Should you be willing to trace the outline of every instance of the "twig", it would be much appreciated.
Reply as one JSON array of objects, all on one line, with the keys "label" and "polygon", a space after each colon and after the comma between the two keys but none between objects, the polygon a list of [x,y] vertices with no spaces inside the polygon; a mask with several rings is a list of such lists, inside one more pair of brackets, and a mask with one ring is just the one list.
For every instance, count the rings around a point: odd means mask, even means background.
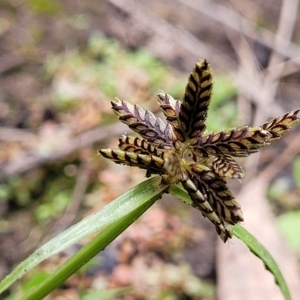
[{"label": "twig", "polygon": [[[247,96],[249,102],[249,98],[254,99],[259,103],[258,106],[265,114],[265,110],[261,109],[266,103],[266,99],[270,98],[265,94],[269,91],[264,85],[264,74],[260,70],[257,61],[252,52],[248,43],[244,37],[240,36],[239,42],[236,38],[232,37],[232,34],[226,30],[227,35],[233,46],[239,58],[240,64],[239,72],[236,80],[239,84],[243,93]],[[260,154],[259,152],[257,155],[251,157],[246,160],[245,167],[247,170],[247,178],[252,178],[256,172]],[[254,124],[257,125],[257,120],[255,120]]]},{"label": "twig", "polygon": [[[270,71],[270,69],[266,70],[265,77],[263,83],[261,87],[263,97],[265,98],[263,103],[262,101],[256,103],[258,107],[255,117],[254,122],[258,124],[262,123],[266,116],[265,107],[273,107],[275,98],[276,95],[280,77],[284,68],[284,64],[281,64],[281,68],[277,68],[276,70]],[[282,4],[278,28],[276,35],[275,42],[275,46],[285,46],[281,44],[281,38],[284,37],[288,40],[292,38],[292,35],[296,21],[297,15],[298,1],[296,0],[289,1],[285,0]],[[285,58],[277,53],[273,52],[270,57],[269,64],[270,67],[277,65],[279,63]],[[247,160],[247,164],[253,166],[258,165],[258,159],[254,157]],[[278,158],[271,163],[277,165]]]},{"label": "twig", "polygon": [[22,129],[10,128],[0,127],[0,140],[4,141],[19,142],[27,144],[30,143],[35,143],[37,140],[37,138],[35,134],[27,130]]},{"label": "twig", "polygon": [[4,73],[14,68],[20,67],[21,66],[25,64],[26,60],[23,58],[14,54],[10,53],[8,54],[2,55],[0,58],[0,74]]},{"label": "twig", "polygon": [[[256,29],[257,26],[247,19],[243,17],[237,13],[229,9],[222,5],[212,2],[214,1],[202,0],[193,1],[189,0],[176,0],[210,17],[216,21],[221,23],[234,30],[241,33],[250,38],[257,41],[266,46],[272,49],[278,53],[286,57],[293,59],[294,62],[300,65],[300,61],[299,57],[300,49],[297,45],[291,42],[284,37],[280,36],[276,36],[270,31],[266,29],[260,27],[258,32]],[[293,11],[297,13],[297,8]]]},{"label": "twig", "polygon": [[[236,64],[233,60],[222,53],[217,49],[212,47],[185,30],[174,26],[150,10],[146,8],[137,1],[131,0],[106,0],[111,4],[126,14],[127,18],[132,18],[132,24],[139,24],[139,26],[133,26],[131,28],[135,35],[141,35],[143,30],[138,28],[146,29],[148,35],[145,39],[143,46],[149,50],[161,59],[170,64],[175,61],[179,62],[187,71],[201,57],[206,58],[221,69],[228,71],[229,70],[233,70]],[[129,33],[126,31],[122,37],[127,37]],[[115,22],[122,22],[116,18]]]},{"label": "twig", "polygon": [[126,127],[119,124],[115,124],[104,127],[99,127],[80,134],[71,140],[66,142],[59,150],[56,149],[50,153],[41,155],[40,151],[36,150],[29,152],[25,152],[15,159],[0,165],[0,179],[4,180],[4,179],[14,175],[20,174],[28,171],[41,165],[49,163],[66,156],[80,149],[91,145],[98,142],[102,142],[107,139],[113,136],[120,135],[126,131]]},{"label": "twig", "polygon": [[294,133],[286,137],[284,141],[286,142],[287,147],[285,147],[284,151],[279,154],[274,161],[267,166],[266,166],[264,170],[260,172],[259,177],[260,178],[261,178],[267,182],[269,182],[277,176],[279,172],[281,172],[287,164],[291,162],[291,161],[296,155],[300,153],[299,140],[299,133]]},{"label": "twig", "polygon": [[[281,38],[285,38],[287,40],[291,40],[292,36],[295,26],[297,18],[298,6],[298,0],[284,0],[282,4],[282,8],[281,10],[278,28],[275,39],[275,44],[274,48],[277,47],[287,47],[287,45],[281,45]],[[279,79],[284,69],[285,65],[282,61],[283,61],[283,57],[277,53],[273,52],[270,57],[268,69],[266,71],[266,85],[268,85],[269,92],[275,97],[279,83]],[[281,64],[276,69],[271,67],[278,65],[280,62]],[[289,49],[282,49],[286,51]]]},{"label": "twig", "polygon": [[68,227],[71,225],[75,218],[79,207],[84,195],[88,185],[89,179],[89,173],[87,168],[85,164],[82,164],[79,168],[75,187],[73,193],[72,197],[63,215],[59,219],[56,223],[52,232],[53,236],[55,236],[59,233],[63,231]]}]

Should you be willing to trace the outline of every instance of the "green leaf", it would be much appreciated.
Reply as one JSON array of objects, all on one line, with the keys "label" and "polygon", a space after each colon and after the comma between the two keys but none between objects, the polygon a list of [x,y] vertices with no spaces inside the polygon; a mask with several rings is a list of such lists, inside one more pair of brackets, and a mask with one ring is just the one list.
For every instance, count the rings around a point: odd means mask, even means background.
[{"label": "green leaf", "polygon": [[[251,252],[255,254],[259,258],[260,258],[266,267],[266,269],[272,273],[275,278],[277,284],[281,290],[283,295],[286,300],[292,300],[285,280],[277,264],[271,255],[265,247],[252,235],[244,228],[240,224],[236,224],[233,228],[233,234],[247,245]],[[181,188],[182,187],[176,186],[172,186],[169,191],[172,195],[189,204],[191,203],[190,199],[186,191]]]},{"label": "green leaf", "polygon": [[116,222],[112,224],[107,227],[95,238],[89,243],[82,248],[73,256],[66,262],[61,266],[42,283],[39,286],[32,290],[23,297],[22,300],[35,300],[42,299],[52,291],[63,283],[67,279],[73,274],[81,268],[84,264],[95,256],[114,240],[118,236],[141,215],[157,200],[157,195],[148,201],[141,206],[134,210],[129,212],[126,216],[120,219]]},{"label": "green leaf", "polygon": [[178,185],[172,185],[169,190],[170,193],[175,197],[181,200],[189,205],[192,205],[193,202],[192,201],[185,189],[183,188],[181,184],[176,184]]},{"label": "green leaf", "polygon": [[[94,239],[80,250],[55,272],[47,278],[44,282],[24,296],[23,300],[40,299],[46,295],[61,284],[89,260],[102,250],[113,240],[131,224],[157,200],[167,187],[160,184],[160,177],[156,176],[145,181],[110,203],[99,212],[85,219],[67,230],[43,246],[22,263],[7,277],[0,284],[0,292],[4,290],[26,272],[37,264],[51,255],[60,251],[98,230],[103,229],[101,233]],[[244,242],[254,254],[260,258],[270,272],[274,275],[276,282],[279,286],[286,300],[291,299],[287,285],[280,271],[278,266],[270,254],[248,231],[238,224],[233,227],[233,234]],[[191,201],[185,190],[179,185],[170,187],[170,193],[185,202],[191,205]]]},{"label": "green leaf", "polygon": [[[104,230],[89,245],[88,250],[82,250],[78,251],[83,254],[75,267],[73,266],[74,272],[91,258],[89,255],[92,250],[95,256],[101,250],[132,223],[158,199],[168,186],[161,185],[161,179],[158,175],[146,180],[122,195],[107,205],[100,211],[86,218],[63,232],[31,254],[27,259],[20,264],[5,278],[0,283],[0,294],[28,271],[50,256],[61,251],[100,230]],[[27,298],[30,299],[40,299],[38,298]]]},{"label": "green leaf", "polygon": [[279,268],[279,267],[274,259],[265,247],[252,235],[243,227],[239,224],[236,224],[233,229],[233,233],[236,237],[240,239],[247,245],[251,252],[255,254],[259,258],[261,259],[265,266],[267,270],[271,272],[274,275],[276,283],[280,288],[285,300],[291,300],[291,298],[289,290],[285,280]]}]

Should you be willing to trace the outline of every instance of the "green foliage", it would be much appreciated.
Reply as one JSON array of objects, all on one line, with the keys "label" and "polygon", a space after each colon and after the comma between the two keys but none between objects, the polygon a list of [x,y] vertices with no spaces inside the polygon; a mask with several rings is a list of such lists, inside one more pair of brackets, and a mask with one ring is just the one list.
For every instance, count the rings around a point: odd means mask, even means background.
[{"label": "green foliage", "polygon": [[[214,90],[210,107],[210,111],[207,118],[207,125],[208,131],[218,131],[224,128],[228,127],[232,127],[236,126],[237,118],[237,109],[235,100],[236,96],[236,89],[231,80],[225,74],[216,76],[214,80]],[[244,123],[240,125],[245,125]]]},{"label": "green foliage", "polygon": [[[12,203],[19,207],[27,207],[31,206],[34,207],[36,217],[39,222],[43,222],[56,217],[61,213],[62,213],[68,204],[72,194],[75,182],[74,177],[62,176],[62,168],[58,165],[54,164],[46,170],[49,172],[38,171],[40,170],[30,172],[27,176],[19,177],[12,177],[7,182],[2,184],[0,188],[0,194],[2,194],[1,201],[5,202]],[[48,175],[49,180],[45,180]]]},{"label": "green foliage", "polygon": [[92,290],[88,292],[80,298],[80,300],[97,300],[101,299],[110,300],[114,300],[118,298],[116,297],[120,297],[128,295],[133,289],[132,287],[127,287],[123,288],[109,289]]},{"label": "green foliage", "polygon": [[[175,80],[175,76],[170,74],[170,70],[145,50],[138,50],[132,53],[125,51],[118,42],[105,38],[100,33],[95,33],[91,35],[86,51],[80,51],[76,49],[69,52],[65,55],[49,55],[45,65],[47,77],[55,81],[55,93],[53,97],[54,104],[61,109],[68,109],[79,104],[86,96],[90,91],[100,92],[106,95],[109,100],[120,94],[120,81],[125,81],[124,75],[132,78],[134,85],[142,85],[141,89],[146,99],[157,92],[162,85],[174,89],[178,90],[178,83],[180,83],[180,78]],[[183,80],[181,84],[183,88]]]},{"label": "green foliage", "polygon": [[55,0],[48,1],[46,0],[26,0],[27,3],[33,12],[40,14],[48,14],[50,15],[55,14],[59,12],[61,8],[60,7],[60,3]]},{"label": "green foliage", "polygon": [[296,187],[294,187],[292,179],[287,177],[282,177],[276,178],[269,188],[268,193],[270,198],[279,206],[280,212],[279,216],[277,218],[277,223],[281,231],[289,246],[292,250],[296,251],[300,249],[300,238],[299,234],[300,222],[300,204],[299,200],[300,178],[300,158],[296,158],[293,162],[292,166],[293,168],[294,182],[295,180]]},{"label": "green foliage", "polygon": [[39,180],[33,180],[35,177],[33,173],[32,176],[29,176],[25,179],[21,177],[15,176],[17,177],[13,177],[7,182],[2,184],[0,189],[2,194],[1,201],[14,202],[17,206],[21,207],[25,207],[31,203],[32,199],[32,191],[38,188]]},{"label": "green foliage", "polygon": [[296,210],[298,211],[290,211],[285,213],[281,215],[277,218],[277,222],[282,233],[287,242],[291,249],[299,251],[300,247],[300,236],[299,232],[300,224],[300,210]]},{"label": "green foliage", "polygon": [[7,199],[9,198],[9,192],[10,194],[9,187],[7,184],[0,184],[0,202],[4,202],[8,200]]},{"label": "green foliage", "polygon": [[232,81],[227,75],[223,74],[223,75],[219,74],[218,76],[215,76],[214,82],[214,86],[213,99],[210,106],[210,109],[219,109],[220,106],[223,106],[228,104],[228,100],[230,100],[234,97],[235,97],[237,91]]},{"label": "green foliage", "polygon": [[[71,194],[71,190],[61,191],[59,193],[57,189],[55,189],[56,193],[50,202],[45,202],[41,204],[39,204],[35,210],[35,214],[38,221],[43,222],[56,217],[61,213],[63,212],[70,200]],[[45,196],[50,197],[51,193],[47,193]]]}]

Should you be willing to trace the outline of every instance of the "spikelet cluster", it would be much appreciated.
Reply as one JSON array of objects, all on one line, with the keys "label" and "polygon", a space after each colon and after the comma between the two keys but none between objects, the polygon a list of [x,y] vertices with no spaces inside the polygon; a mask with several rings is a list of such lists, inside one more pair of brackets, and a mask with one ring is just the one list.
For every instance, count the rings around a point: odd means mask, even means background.
[{"label": "spikelet cluster", "polygon": [[101,155],[119,164],[138,167],[147,171],[146,177],[156,174],[162,176],[162,182],[169,185],[181,183],[191,198],[193,207],[197,209],[215,225],[218,234],[225,243],[232,236],[231,231],[233,224],[243,221],[243,217],[240,205],[228,187],[226,179],[241,179],[245,175],[242,167],[235,161],[234,157],[243,157],[259,151],[263,147],[278,139],[297,123],[300,117],[300,110],[292,111],[280,117],[272,119],[260,126],[256,127],[243,126],[217,132],[207,133],[205,123],[213,89],[211,69],[206,60],[202,60],[197,63],[189,76],[182,101],[174,99],[171,95],[160,92],[157,96],[159,105],[165,117],[165,121],[157,117],[151,112],[137,105],[132,105],[125,101],[117,99],[112,102],[112,109],[122,122],[128,125],[139,137],[123,135],[119,140],[118,150],[106,149],[98,150]]}]

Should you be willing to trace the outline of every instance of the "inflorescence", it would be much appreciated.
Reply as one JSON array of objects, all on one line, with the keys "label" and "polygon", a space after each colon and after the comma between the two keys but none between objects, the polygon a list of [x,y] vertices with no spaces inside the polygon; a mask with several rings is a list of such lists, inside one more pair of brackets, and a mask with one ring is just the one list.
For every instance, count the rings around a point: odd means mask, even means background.
[{"label": "inflorescence", "polygon": [[242,126],[218,132],[207,132],[205,123],[213,88],[211,69],[206,60],[201,60],[195,66],[189,77],[184,96],[183,101],[175,100],[171,95],[160,92],[157,96],[160,107],[166,118],[166,122],[156,116],[151,112],[137,105],[132,105],[125,101],[117,99],[112,102],[112,109],[121,122],[125,123],[141,137],[135,137],[124,135],[119,139],[119,150],[105,149],[98,150],[100,154],[116,163],[130,166],[134,166],[147,170],[146,177],[156,174],[161,176],[163,184],[170,185],[180,183],[188,193],[192,201],[192,206],[200,210],[215,226],[217,232],[225,243],[232,236],[231,229],[234,224],[243,221],[243,217],[240,205],[229,189],[226,180],[227,178],[240,179],[245,175],[242,168],[233,157],[245,157],[258,151],[263,147],[278,139],[297,123],[300,117],[300,110],[293,111],[271,120],[257,127]]}]

